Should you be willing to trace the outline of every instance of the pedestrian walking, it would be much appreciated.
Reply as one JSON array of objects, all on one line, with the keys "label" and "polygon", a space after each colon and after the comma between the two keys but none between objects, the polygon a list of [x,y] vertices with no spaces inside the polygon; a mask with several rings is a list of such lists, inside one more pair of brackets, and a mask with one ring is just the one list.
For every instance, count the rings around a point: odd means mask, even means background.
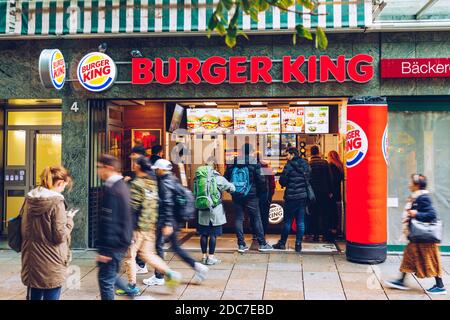
[{"label": "pedestrian walking", "polygon": [[98,266],[98,276],[101,298],[103,300],[114,300],[114,287],[121,289],[129,295],[135,295],[139,294],[139,289],[128,286],[126,282],[121,279],[119,273],[122,261],[131,243],[133,232],[130,205],[130,192],[128,187],[120,173],[121,165],[119,160],[113,156],[105,154],[100,157],[98,161],[97,168],[98,175],[104,182],[103,200],[98,222],[98,254],[96,259]]},{"label": "pedestrian walking", "polygon": [[71,260],[70,246],[72,229],[74,225],[73,218],[76,212],[72,210],[67,211],[67,206],[62,193],[66,187],[71,187],[72,179],[66,169],[60,166],[51,166],[44,169],[40,176],[40,186],[30,191],[26,196],[20,213],[22,217],[21,232],[22,236],[21,257],[22,266],[21,275],[22,282],[27,288],[27,300],[60,300],[61,288],[66,280],[67,268]]},{"label": "pedestrian walking", "polygon": [[[235,186],[222,177],[216,169],[216,158],[210,157],[207,161],[206,165],[200,167],[196,170],[194,184],[194,195],[196,199],[196,207],[198,210],[198,232],[200,235],[200,244],[203,256],[202,263],[208,265],[214,265],[221,262],[215,255],[216,242],[218,236],[222,235],[222,227],[226,222],[225,212],[222,203],[222,192],[226,191],[231,192],[235,192]],[[208,250],[209,243],[209,252]]]},{"label": "pedestrian walking", "polygon": [[332,197],[330,203],[330,222],[328,226],[329,231],[328,233],[330,241],[334,241],[337,236],[337,231],[339,224],[340,219],[342,215],[342,184],[344,180],[344,167],[339,155],[336,151],[333,150],[328,153],[328,159],[331,173],[332,189]]},{"label": "pedestrian walking", "polygon": [[264,234],[261,218],[259,199],[258,194],[266,192],[266,187],[265,180],[261,172],[261,166],[257,163],[257,159],[252,156],[253,148],[249,143],[243,145],[239,156],[234,158],[233,163],[228,166],[225,173],[225,178],[236,186],[236,191],[232,194],[233,202],[233,206],[235,213],[235,226],[238,245],[238,252],[243,253],[250,249],[245,243],[243,227],[244,216],[244,212],[251,216],[250,220],[252,225],[252,232],[256,235],[259,246],[259,251],[264,252],[272,250],[272,246],[267,243]]},{"label": "pedestrian walking", "polygon": [[[177,199],[180,195],[179,192],[179,188],[183,188],[178,180],[173,176],[172,171],[173,167],[171,162],[165,159],[160,159],[151,167],[155,171],[158,178],[159,194],[160,201],[159,204],[159,213],[157,225],[157,233],[161,233],[162,236],[168,238],[174,252],[195,271],[195,278],[199,281],[204,280],[209,270],[207,267],[196,261],[180,246],[178,239],[178,223],[181,219],[182,210],[185,210],[179,204]],[[156,280],[153,277],[143,282],[145,283],[149,283]]]},{"label": "pedestrian walking", "polygon": [[160,145],[154,145],[153,147],[152,145],[151,152],[150,161],[153,166],[156,162],[158,160],[163,158],[163,147]]},{"label": "pedestrian walking", "polygon": [[[165,284],[172,287],[179,284],[181,279],[181,274],[170,269],[166,263],[155,252],[156,223],[158,215],[158,187],[155,175],[151,168],[150,161],[144,157],[140,157],[135,162],[133,167],[135,174],[135,178],[131,183],[131,211],[134,231],[132,243],[128,250],[124,263],[129,282],[128,286],[132,288],[136,288],[136,265],[135,261],[137,254],[146,263],[167,276],[168,280]],[[126,292],[121,289],[117,289],[116,293],[120,295],[126,295]]]},{"label": "pedestrian walking", "polygon": [[414,273],[417,278],[429,278],[434,277],[436,282],[434,286],[426,290],[427,294],[440,295],[448,294],[442,280],[443,270],[438,242],[430,242],[426,241],[422,242],[416,242],[412,237],[411,231],[410,227],[413,219],[422,222],[428,223],[437,221],[437,214],[432,202],[430,194],[426,189],[427,185],[427,181],[426,177],[420,174],[412,174],[409,187],[411,194],[405,206],[405,210],[402,218],[403,226],[403,234],[409,241],[404,251],[402,262],[400,267],[401,277],[395,280],[385,282],[386,286],[402,290],[410,289],[405,284],[405,278],[408,273]]},{"label": "pedestrian walking", "polygon": [[307,186],[311,173],[311,169],[306,160],[299,157],[299,151],[295,148],[289,148],[287,151],[287,156],[288,162],[284,168],[279,180],[281,186],[285,188],[284,199],[285,200],[284,209],[285,214],[283,228],[280,239],[277,244],[273,245],[273,249],[286,250],[286,242],[291,229],[293,218],[296,222],[296,229],[295,252],[301,252],[302,248],[302,241],[305,230],[305,216],[308,196],[307,191]]},{"label": "pedestrian walking", "polygon": [[321,157],[319,147],[315,145],[311,147],[311,158],[309,164],[311,168],[311,177],[310,182],[316,198],[316,201],[310,206],[311,212],[309,224],[310,229],[310,233],[312,233],[314,241],[325,240],[329,240],[328,227],[330,219],[329,209],[330,205],[330,201],[333,195],[332,190],[331,173],[329,165],[327,161]]}]

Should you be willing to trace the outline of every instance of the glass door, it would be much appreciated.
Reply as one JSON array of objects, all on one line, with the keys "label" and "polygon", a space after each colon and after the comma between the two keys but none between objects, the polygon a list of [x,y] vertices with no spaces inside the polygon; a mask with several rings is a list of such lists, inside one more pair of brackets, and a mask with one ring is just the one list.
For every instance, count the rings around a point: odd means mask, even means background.
[{"label": "glass door", "polygon": [[34,185],[30,186],[32,188],[40,184],[40,176],[45,167],[50,166],[61,165],[62,160],[61,158],[62,144],[61,133],[53,131],[34,131],[34,165],[33,163],[34,170]]}]

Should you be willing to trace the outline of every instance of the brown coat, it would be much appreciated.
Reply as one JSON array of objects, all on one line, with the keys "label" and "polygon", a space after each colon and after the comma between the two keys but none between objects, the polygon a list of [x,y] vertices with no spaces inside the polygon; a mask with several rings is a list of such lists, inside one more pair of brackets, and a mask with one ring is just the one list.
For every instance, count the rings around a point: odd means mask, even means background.
[{"label": "brown coat", "polygon": [[25,286],[34,288],[45,289],[57,288],[62,286],[66,279],[67,267],[70,261],[70,236],[73,226],[73,219],[66,216],[66,208],[63,196],[53,191],[39,187],[27,193],[22,209],[22,224],[21,228],[22,232],[22,281]]}]

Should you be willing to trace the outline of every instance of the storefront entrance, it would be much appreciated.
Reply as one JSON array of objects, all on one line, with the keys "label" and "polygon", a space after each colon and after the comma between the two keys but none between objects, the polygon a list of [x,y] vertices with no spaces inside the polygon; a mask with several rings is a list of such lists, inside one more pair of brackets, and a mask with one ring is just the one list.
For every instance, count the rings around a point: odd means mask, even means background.
[{"label": "storefront entrance", "polygon": [[[141,100],[116,100],[91,102],[91,138],[90,233],[90,245],[95,246],[96,233],[95,228],[96,214],[101,196],[101,183],[96,176],[95,161],[100,153],[107,152],[120,158],[123,164],[123,174],[130,174],[131,166],[129,156],[131,148],[137,144],[142,144],[150,155],[152,146],[159,144],[164,147],[164,157],[178,163],[178,155],[184,156],[177,169],[177,174],[184,185],[192,189],[195,172],[198,167],[204,164],[209,156],[215,156],[219,163],[218,170],[223,175],[227,162],[236,155],[244,143],[249,142],[255,146],[259,160],[267,164],[275,176],[275,190],[272,201],[267,230],[267,234],[280,234],[283,218],[284,190],[278,182],[281,173],[286,163],[286,149],[291,146],[299,150],[302,157],[309,159],[311,146],[318,145],[322,157],[327,160],[328,153],[334,149],[343,160],[345,143],[346,105],[347,99],[312,99],[263,101],[242,100],[210,101],[168,101],[160,102]],[[339,203],[332,203],[337,206],[336,229],[338,238],[343,239],[345,235],[345,179],[343,180]],[[234,217],[231,196],[225,192],[223,200],[227,214],[227,223],[224,227],[224,232],[234,234]],[[245,233],[251,233],[250,221],[245,220]],[[199,120],[206,116],[212,116],[208,124]],[[195,229],[196,221],[191,221],[186,227]],[[198,123],[191,123],[197,118]]]},{"label": "storefront entrance", "polygon": [[40,184],[40,174],[46,166],[55,165],[61,165],[61,132],[62,116],[60,110],[44,109],[40,108],[39,110],[6,109],[5,114],[5,128],[4,139],[5,143],[4,200],[4,206],[3,225],[6,226],[8,220],[16,216],[19,212],[24,200],[26,193],[35,187]]}]

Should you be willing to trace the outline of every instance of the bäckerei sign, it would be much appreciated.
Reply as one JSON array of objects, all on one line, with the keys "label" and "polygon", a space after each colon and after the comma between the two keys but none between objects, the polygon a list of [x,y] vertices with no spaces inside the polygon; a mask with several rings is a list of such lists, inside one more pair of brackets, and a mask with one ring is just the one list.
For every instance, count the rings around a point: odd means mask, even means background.
[{"label": "b\u00e4ckerei sign", "polygon": [[450,77],[450,58],[409,58],[407,59],[381,59],[381,78],[423,78],[446,77]]}]

